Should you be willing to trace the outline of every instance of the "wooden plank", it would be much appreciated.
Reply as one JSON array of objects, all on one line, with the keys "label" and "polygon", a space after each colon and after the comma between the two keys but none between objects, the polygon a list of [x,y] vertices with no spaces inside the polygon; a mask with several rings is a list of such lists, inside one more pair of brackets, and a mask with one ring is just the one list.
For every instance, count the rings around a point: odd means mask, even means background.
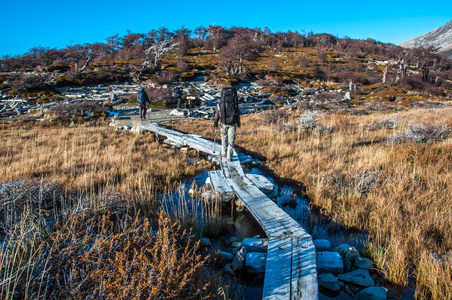
[{"label": "wooden plank", "polygon": [[298,239],[294,237],[292,244],[292,264],[291,287],[291,300],[306,299],[319,299],[316,260],[315,247],[311,238]]},{"label": "wooden plank", "polygon": [[283,238],[276,237],[278,238],[270,238],[269,241],[266,264],[265,276],[262,299],[269,300],[288,299],[291,291],[291,285],[292,245],[292,238],[289,237]]},{"label": "wooden plank", "polygon": [[263,175],[255,174],[246,174],[246,177],[257,187],[263,192],[266,194],[272,193],[274,191],[275,185]]}]

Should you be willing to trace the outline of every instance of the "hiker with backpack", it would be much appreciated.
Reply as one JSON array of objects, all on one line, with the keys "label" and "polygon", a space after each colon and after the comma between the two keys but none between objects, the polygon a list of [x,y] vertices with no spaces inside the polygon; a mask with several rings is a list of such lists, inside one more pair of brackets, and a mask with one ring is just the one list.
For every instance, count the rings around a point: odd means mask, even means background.
[{"label": "hiker with backpack", "polygon": [[181,105],[182,89],[181,87],[176,87],[172,95],[173,97],[177,99],[177,108],[179,109]]},{"label": "hiker with backpack", "polygon": [[234,87],[224,87],[221,93],[221,97],[217,105],[217,109],[215,115],[214,128],[217,129],[219,120],[221,122],[220,133],[221,131],[222,149],[222,157],[227,157],[228,161],[231,162],[235,139],[236,129],[238,127],[240,127],[240,113],[238,105],[238,98],[236,90]]},{"label": "hiker with backpack", "polygon": [[150,102],[147,94],[143,87],[140,87],[138,91],[137,101],[139,104],[139,112],[140,120],[146,119],[146,114],[149,101]]}]

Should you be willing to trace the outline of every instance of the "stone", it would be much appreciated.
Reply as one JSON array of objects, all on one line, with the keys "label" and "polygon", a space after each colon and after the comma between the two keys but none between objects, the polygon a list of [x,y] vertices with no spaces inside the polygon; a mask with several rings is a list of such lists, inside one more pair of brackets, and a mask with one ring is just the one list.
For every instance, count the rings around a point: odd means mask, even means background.
[{"label": "stone", "polygon": [[241,248],[242,246],[242,242],[233,242],[231,245],[232,248]]},{"label": "stone", "polygon": [[125,125],[124,124],[123,129],[127,131],[131,129],[131,127],[127,125]]},{"label": "stone", "polygon": [[386,288],[382,287],[370,287],[364,289],[358,293],[358,299],[361,300],[386,300],[388,291]]},{"label": "stone", "polygon": [[178,116],[182,117],[186,115],[186,112],[182,110],[175,109],[173,110],[168,114],[175,116]]},{"label": "stone", "polygon": [[343,259],[344,263],[344,271],[346,272],[350,272],[352,269],[352,263],[347,259],[345,258]]},{"label": "stone", "polygon": [[188,194],[193,197],[195,196],[197,192],[197,188],[193,188],[193,187],[189,189]]},{"label": "stone", "polygon": [[325,239],[316,239],[318,240],[313,240],[313,242],[315,246],[317,252],[328,251],[332,250],[331,249],[331,245],[330,241],[329,241]]},{"label": "stone", "polygon": [[348,250],[345,255],[345,258],[349,260],[350,262],[354,262],[354,261],[358,256],[359,258],[359,253],[356,249],[356,248],[351,246]]},{"label": "stone", "polygon": [[231,244],[238,241],[238,238],[236,236],[232,236],[226,239],[227,246],[228,245],[232,245]]},{"label": "stone", "polygon": [[338,246],[332,251],[340,253],[342,257],[345,257],[345,255],[348,251],[350,247],[348,244],[342,244]]},{"label": "stone", "polygon": [[232,261],[234,259],[234,255],[231,253],[223,251],[219,251],[221,252],[219,253],[221,258],[226,260],[228,261]]},{"label": "stone", "polygon": [[247,256],[247,251],[246,247],[242,247],[237,253],[234,258],[231,264],[233,270],[239,270],[243,268],[245,262],[246,254]]},{"label": "stone", "polygon": [[372,260],[371,260],[367,258],[361,257],[357,257],[354,262],[354,266],[359,269],[362,269],[369,270],[373,268],[373,264]]},{"label": "stone", "polygon": [[238,153],[238,157],[242,165],[243,164],[248,164],[253,162],[253,158],[252,157],[242,153]]},{"label": "stone", "polygon": [[351,272],[343,274],[339,274],[338,276],[339,280],[361,286],[367,287],[371,287],[375,285],[374,280],[371,278],[368,270],[360,269],[358,269]]},{"label": "stone", "polygon": [[211,242],[209,238],[201,238],[200,241],[200,246],[203,247],[207,247],[211,245]]},{"label": "stone", "polygon": [[339,281],[337,277],[330,273],[323,273],[325,274],[321,274],[318,276],[318,280],[319,286],[321,286],[330,290],[335,291],[339,291],[342,287],[344,284],[343,282]]},{"label": "stone", "polygon": [[266,262],[266,253],[258,252],[251,252],[246,254],[245,264],[245,268],[247,272],[252,273],[263,273],[265,272]]},{"label": "stone", "polygon": [[245,238],[242,242],[242,246],[247,248],[247,252],[267,252],[268,246],[268,239],[264,238]]},{"label": "stone", "polygon": [[343,273],[344,271],[344,263],[342,257],[339,253],[330,251],[325,251],[323,252],[317,252],[316,254],[316,258],[317,268],[318,272],[324,272]]}]

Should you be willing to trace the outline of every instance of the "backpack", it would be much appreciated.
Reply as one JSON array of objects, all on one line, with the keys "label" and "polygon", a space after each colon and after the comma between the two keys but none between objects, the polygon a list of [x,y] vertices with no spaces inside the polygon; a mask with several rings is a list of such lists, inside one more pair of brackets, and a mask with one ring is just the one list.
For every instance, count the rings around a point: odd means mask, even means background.
[{"label": "backpack", "polygon": [[238,103],[238,97],[235,88],[228,87],[223,89],[221,95],[220,108],[220,112],[221,122],[226,125],[233,125],[237,123],[238,119],[239,112]]},{"label": "backpack", "polygon": [[147,94],[143,91],[144,92],[139,92],[138,94],[137,101],[138,103],[143,104],[147,102],[148,102],[149,99],[148,98]]},{"label": "backpack", "polygon": [[179,87],[175,89],[172,96],[176,98],[178,98],[182,96],[182,92],[180,87]]}]

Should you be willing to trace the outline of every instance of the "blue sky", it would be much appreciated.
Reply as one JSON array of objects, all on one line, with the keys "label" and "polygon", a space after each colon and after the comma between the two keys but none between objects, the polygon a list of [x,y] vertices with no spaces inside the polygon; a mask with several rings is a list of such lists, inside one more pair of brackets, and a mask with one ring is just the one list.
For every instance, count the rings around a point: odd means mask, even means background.
[{"label": "blue sky", "polygon": [[320,33],[328,33],[341,37],[347,36],[358,39],[372,38],[378,41],[398,44],[419,36],[444,25],[452,20],[452,1],[437,0],[433,2],[419,1],[339,1],[335,0],[313,1],[269,1],[265,0],[255,1],[191,1],[170,0],[154,1],[134,0],[124,1],[112,0],[108,1],[102,0],[57,1],[53,0],[0,0],[1,17],[0,22],[0,56],[22,54],[34,47],[64,48],[69,45],[84,43],[104,42],[106,38],[118,34],[123,37],[129,29],[134,33],[145,33],[163,26],[175,31],[183,26],[192,30],[200,26],[206,27],[214,24],[228,28],[233,26],[255,28],[268,27],[272,32],[301,31]]}]

